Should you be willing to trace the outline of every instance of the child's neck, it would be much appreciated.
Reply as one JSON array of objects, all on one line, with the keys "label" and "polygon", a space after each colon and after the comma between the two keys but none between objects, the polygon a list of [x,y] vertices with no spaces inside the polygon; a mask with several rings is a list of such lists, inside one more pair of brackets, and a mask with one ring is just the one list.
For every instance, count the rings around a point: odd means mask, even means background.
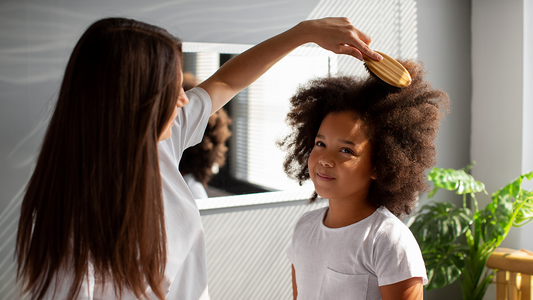
[{"label": "child's neck", "polygon": [[338,228],[347,226],[353,224],[362,220],[373,214],[378,207],[377,205],[372,203],[368,201],[361,201],[333,200],[329,199],[329,208],[323,221],[324,225],[330,228]]}]

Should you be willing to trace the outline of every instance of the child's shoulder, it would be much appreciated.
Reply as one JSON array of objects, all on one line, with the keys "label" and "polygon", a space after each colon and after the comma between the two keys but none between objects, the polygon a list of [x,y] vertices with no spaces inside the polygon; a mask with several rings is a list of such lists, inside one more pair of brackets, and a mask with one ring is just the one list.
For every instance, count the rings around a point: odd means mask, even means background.
[{"label": "child's shoulder", "polygon": [[384,206],[379,206],[381,207],[377,208],[376,213],[381,219],[386,220],[392,222],[401,222],[391,211]]},{"label": "child's shoulder", "polygon": [[386,207],[382,206],[377,209],[375,213],[376,217],[375,218],[378,222],[382,223],[383,226],[390,226],[394,225],[402,227],[401,225],[406,226],[401,220],[392,213],[386,208]]},{"label": "child's shoulder", "polygon": [[315,226],[319,226],[322,221],[324,217],[325,212],[326,212],[328,208],[327,206],[321,208],[305,212],[306,213],[302,214],[298,220],[295,225],[295,230],[311,227]]},{"label": "child's shoulder", "polygon": [[387,207],[383,207],[378,208],[376,212],[375,224],[377,235],[387,238],[402,236],[408,236],[412,237],[412,234],[408,226],[399,219],[386,208]]},{"label": "child's shoulder", "polygon": [[309,221],[313,221],[317,219],[323,220],[322,219],[324,215],[324,214],[328,208],[327,206],[325,207],[324,207],[309,211],[306,212],[299,218],[298,223],[303,223]]}]

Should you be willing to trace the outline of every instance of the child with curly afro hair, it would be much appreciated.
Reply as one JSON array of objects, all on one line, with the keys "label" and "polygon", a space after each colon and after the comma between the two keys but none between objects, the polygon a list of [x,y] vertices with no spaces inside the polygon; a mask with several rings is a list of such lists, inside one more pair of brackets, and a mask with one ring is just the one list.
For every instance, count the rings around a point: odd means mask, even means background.
[{"label": "child with curly afro hair", "polygon": [[375,77],[359,78],[342,76],[316,79],[301,87],[291,99],[292,108],[287,117],[287,121],[294,131],[278,144],[288,152],[284,165],[285,172],[300,183],[311,179],[315,188],[311,203],[319,196],[329,200],[329,206],[305,213],[296,224],[292,242],[287,252],[292,265],[294,298],[307,299],[339,299],[349,295],[354,299],[423,299],[423,286],[427,281],[424,263],[419,247],[409,229],[398,218],[411,213],[418,200],[418,195],[427,189],[426,171],[436,163],[436,148],[434,144],[441,118],[448,108],[448,97],[445,92],[435,89],[424,78],[425,72],[421,63],[413,61],[401,61],[412,76],[412,85],[402,89],[388,86]]}]

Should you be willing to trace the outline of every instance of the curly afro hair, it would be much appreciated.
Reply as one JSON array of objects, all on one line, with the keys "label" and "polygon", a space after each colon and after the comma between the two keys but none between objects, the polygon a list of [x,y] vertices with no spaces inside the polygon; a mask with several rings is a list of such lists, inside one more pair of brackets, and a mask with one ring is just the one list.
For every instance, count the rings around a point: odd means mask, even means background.
[{"label": "curly afro hair", "polygon": [[[221,168],[225,163],[228,149],[225,144],[226,140],[231,136],[231,132],[229,128],[231,121],[225,110],[221,107],[217,112],[210,116],[202,141],[198,144],[185,150],[183,153],[182,158],[179,164],[179,169],[182,174],[192,174],[196,180],[206,186],[213,176],[212,166],[216,164]],[[197,85],[199,80],[191,73],[187,72],[183,74],[183,87],[185,91],[191,89]]]},{"label": "curly afro hair", "polygon": [[227,149],[225,141],[232,135],[228,127],[231,123],[231,121],[224,109],[221,108],[209,118],[207,127],[201,143],[187,149],[183,153],[182,158],[179,164],[179,169],[182,174],[187,174],[191,173],[199,183],[200,181],[205,187],[213,176],[212,166],[216,163],[220,168],[225,164]]},{"label": "curly afro hair", "polygon": [[[418,195],[428,189],[425,172],[436,163],[436,148],[434,144],[441,117],[448,111],[449,99],[445,92],[432,88],[429,82],[424,81],[425,70],[420,62],[404,60],[400,61],[408,70],[414,82],[408,87],[401,89],[388,86],[373,76],[363,78],[342,76],[321,78],[313,80],[301,87],[291,99],[291,109],[287,116],[287,122],[294,131],[277,144],[288,152],[284,164],[284,169],[288,176],[301,184],[310,178],[307,161],[314,146],[316,135],[325,116],[332,112],[353,111],[365,122],[373,149],[372,158],[375,169],[376,179],[372,182],[369,193],[369,201],[386,207],[398,217],[411,213],[418,199]],[[316,191],[309,201],[314,202],[317,196]]]}]

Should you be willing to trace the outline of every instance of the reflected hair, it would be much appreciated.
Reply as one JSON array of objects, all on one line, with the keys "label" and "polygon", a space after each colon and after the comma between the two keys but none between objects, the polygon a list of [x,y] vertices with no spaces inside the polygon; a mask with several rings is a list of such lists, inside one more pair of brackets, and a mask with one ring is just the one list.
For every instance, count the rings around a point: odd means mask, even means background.
[{"label": "reflected hair", "polygon": [[29,294],[32,299],[41,299],[56,292],[60,272],[67,271],[72,278],[68,299],[76,298],[92,264],[96,280],[113,285],[118,299],[128,290],[138,298],[145,298],[148,285],[159,299],[166,298],[162,286],[166,261],[166,239],[162,187],[158,161],[157,142],[169,121],[177,101],[179,90],[178,83],[182,58],[181,41],[159,27],[129,19],[109,18],[97,21],[88,28],[77,43],[68,62],[56,105],[42,145],[35,169],[27,186],[21,209],[16,245],[17,277],[23,284],[23,292]]},{"label": "reflected hair", "polygon": [[198,144],[185,150],[179,164],[179,169],[182,174],[192,174],[197,181],[202,183],[203,187],[207,187],[208,182],[213,178],[213,166],[221,167],[225,164],[227,150],[226,141],[231,135],[229,128],[231,124],[231,120],[223,108],[221,108],[210,117],[201,142]]},{"label": "reflected hair", "polygon": [[[182,174],[192,174],[196,180],[206,187],[208,183],[214,175],[213,170],[214,165],[220,167],[224,166],[228,149],[226,146],[226,140],[231,136],[231,132],[229,128],[231,124],[231,119],[222,107],[210,117],[201,142],[198,144],[185,150],[182,155],[179,165],[179,169]],[[182,85],[185,91],[192,89],[198,84],[199,80],[191,73],[187,72],[183,74],[183,81]]]},{"label": "reflected hair", "polygon": [[[432,88],[429,82],[424,80],[425,71],[420,61],[400,60],[412,76],[413,82],[409,87],[400,89],[388,86],[371,76],[363,78],[345,76],[321,78],[313,80],[301,87],[291,99],[291,109],[287,116],[287,122],[294,132],[278,143],[287,153],[283,168],[289,177],[302,183],[310,179],[308,160],[315,143],[315,139],[323,119],[330,113],[348,111],[354,112],[367,126],[367,131],[372,147],[372,160],[375,170],[376,179],[372,181],[368,197],[370,202],[387,208],[398,217],[411,213],[420,194],[427,189],[425,172],[436,163],[436,148],[434,143],[442,116],[448,109],[448,95],[443,91]],[[313,202],[317,197],[316,191],[309,201]]]}]

